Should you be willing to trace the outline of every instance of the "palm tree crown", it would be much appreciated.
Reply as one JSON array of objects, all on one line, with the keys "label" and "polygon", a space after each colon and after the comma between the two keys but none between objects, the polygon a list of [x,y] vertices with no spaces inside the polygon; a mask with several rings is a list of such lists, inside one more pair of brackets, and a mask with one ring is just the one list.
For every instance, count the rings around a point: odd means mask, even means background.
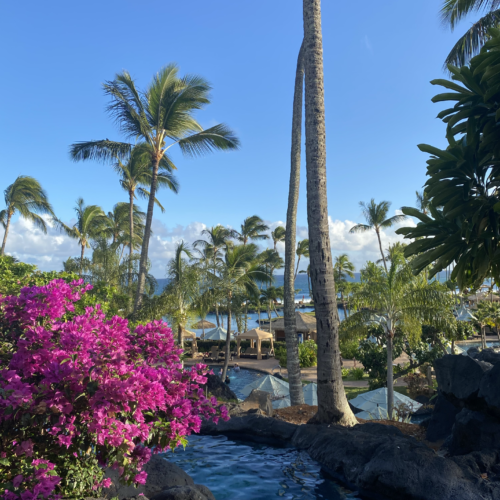
[{"label": "palm tree crown", "polygon": [[387,215],[391,205],[391,203],[387,201],[382,201],[377,204],[373,198],[369,203],[359,202],[363,214],[366,220],[366,224],[357,224],[350,229],[350,233],[365,232],[373,229],[376,232],[383,261],[386,272],[387,272],[387,266],[384,254],[382,248],[380,233],[381,229],[386,229],[403,220],[407,217],[404,215],[397,215],[388,218]]},{"label": "palm tree crown", "polygon": [[[172,169],[176,169],[168,154],[170,149],[177,144],[186,156],[200,156],[216,150],[233,150],[239,148],[239,141],[232,131],[222,123],[205,130],[194,117],[194,113],[210,103],[210,85],[201,77],[194,75],[179,76],[179,68],[174,64],[170,64],[157,73],[148,87],[144,92],[139,91],[131,75],[126,71],[116,75],[115,79],[104,84],[104,92],[111,100],[107,110],[127,138],[139,139],[148,145],[152,169],[152,174],[144,236],[141,254],[138,284],[134,307],[135,312],[142,299],[147,269],[149,242],[160,162],[164,162]],[[116,157],[125,158],[130,152],[132,145],[106,140],[75,143],[71,148],[71,155],[75,161],[87,159],[108,160]]]},{"label": "palm tree crown", "polygon": [[354,278],[354,274],[355,268],[353,263],[349,259],[348,254],[341,254],[335,258],[334,270],[335,274],[335,280],[339,282],[346,281],[347,277]]},{"label": "palm tree crown", "polygon": [[0,255],[4,254],[6,242],[12,216],[17,212],[24,218],[30,221],[45,233],[48,231],[44,219],[38,214],[45,214],[54,215],[52,207],[45,192],[38,181],[32,177],[26,176],[19,176],[14,182],[5,189],[4,196],[6,208],[0,212],[0,222],[3,226],[5,230]]},{"label": "palm tree crown", "polygon": [[106,216],[101,207],[94,205],[90,205],[86,206],[83,198],[78,198],[75,210],[77,217],[77,221],[72,227],[68,226],[58,219],[55,218],[54,221],[58,226],[62,232],[66,233],[70,237],[77,240],[81,247],[80,277],[82,273],[82,268],[85,249],[90,247],[90,240],[98,237],[106,232]]},{"label": "palm tree crown", "polygon": [[297,278],[298,270],[300,262],[302,256],[308,259],[310,255],[309,250],[309,239],[305,239],[300,241],[299,241],[297,245],[296,254],[298,257],[296,269],[295,274],[295,279]]},{"label": "palm tree crown", "polygon": [[245,245],[247,244],[248,240],[264,240],[269,238],[269,236],[263,233],[269,230],[269,228],[259,216],[255,215],[250,217],[246,218],[241,226],[241,232],[235,232],[237,240],[241,242]]},{"label": "palm tree crown", "polygon": [[271,237],[273,241],[275,252],[277,249],[277,243],[285,240],[286,233],[286,229],[281,226],[277,226],[276,229],[271,232]]},{"label": "palm tree crown", "polygon": [[443,24],[448,25],[452,31],[461,20],[469,14],[473,12],[486,11],[486,14],[473,24],[461,38],[457,42],[446,58],[445,65],[451,64],[457,66],[463,66],[467,64],[474,55],[478,54],[481,48],[488,39],[488,32],[489,28],[496,28],[500,22],[500,0],[444,0],[441,10],[441,17]]}]

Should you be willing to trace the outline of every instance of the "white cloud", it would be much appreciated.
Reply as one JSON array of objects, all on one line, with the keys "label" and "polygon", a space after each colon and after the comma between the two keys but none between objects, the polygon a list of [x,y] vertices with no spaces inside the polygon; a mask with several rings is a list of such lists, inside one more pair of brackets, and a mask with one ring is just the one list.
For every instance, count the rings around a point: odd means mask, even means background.
[{"label": "white cloud", "polygon": [[[6,248],[6,253],[13,255],[23,262],[36,264],[41,270],[62,270],[62,262],[70,256],[79,256],[79,247],[77,241],[63,235],[55,227],[49,227],[47,236],[30,222],[23,219],[17,219],[10,227]],[[174,256],[175,246],[182,240],[191,244],[196,240],[201,238],[201,231],[207,227],[204,223],[196,221],[186,226],[177,225],[171,228],[153,218],[153,234],[150,241],[149,256],[152,263],[152,274],[158,278],[163,278],[168,260]],[[332,252],[334,256],[346,252],[358,271],[368,260],[377,261],[380,257],[377,237],[374,231],[363,233],[352,234],[348,232],[355,223],[349,220],[334,220],[329,216],[329,228]],[[381,234],[382,245],[384,250],[397,241],[403,241],[402,237],[395,234],[396,229],[404,225],[415,226],[414,221],[410,219]],[[307,226],[297,226],[297,240],[308,238]],[[272,231],[278,226],[286,227],[285,221],[266,221]],[[257,243],[263,248],[273,246],[273,241],[269,240]],[[284,242],[279,242],[278,250],[283,256],[284,252]],[[300,269],[305,269],[308,263],[306,259],[301,259]],[[3,230],[0,230],[0,241],[3,236]]]}]

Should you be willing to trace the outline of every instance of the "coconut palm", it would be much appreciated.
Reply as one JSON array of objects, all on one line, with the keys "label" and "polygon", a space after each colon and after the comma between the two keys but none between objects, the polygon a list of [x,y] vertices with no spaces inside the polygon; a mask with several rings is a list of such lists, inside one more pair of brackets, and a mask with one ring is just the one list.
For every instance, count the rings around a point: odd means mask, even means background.
[{"label": "coconut palm", "polygon": [[271,232],[271,237],[273,241],[274,249],[276,252],[277,250],[277,243],[285,240],[286,233],[286,229],[281,226],[277,226],[276,229]]},{"label": "coconut palm", "polygon": [[75,210],[77,217],[77,221],[72,227],[68,226],[58,219],[54,217],[54,221],[61,231],[65,233],[70,237],[78,240],[81,250],[79,275],[82,276],[85,249],[90,247],[90,240],[99,237],[106,229],[106,217],[101,207],[94,205],[86,206],[82,198],[78,198],[76,204]]},{"label": "coconut palm", "polygon": [[284,268],[284,262],[278,252],[272,249],[267,249],[259,254],[258,258],[260,259],[261,263],[265,266],[268,271],[270,278],[269,284],[272,285],[274,281],[273,275],[275,270]]},{"label": "coconut palm", "polygon": [[275,304],[276,301],[283,298],[283,287],[273,287],[271,286],[266,289],[261,291],[261,300],[266,303],[269,323],[269,328],[271,332],[271,320],[272,310],[274,309],[277,316]]},{"label": "coconut palm", "polygon": [[222,376],[222,380],[225,380],[230,354],[231,321],[232,315],[232,300],[234,296],[245,292],[251,295],[258,293],[258,289],[257,282],[265,282],[269,280],[269,276],[264,267],[257,258],[258,253],[258,249],[255,244],[251,243],[246,245],[237,245],[228,247],[225,254],[223,264],[221,265],[219,274],[213,278],[216,283],[216,289],[220,291],[225,298],[225,304],[227,308],[228,320],[227,333],[227,337],[225,349],[225,358]]},{"label": "coconut palm", "polygon": [[308,269],[299,271],[299,274],[305,274],[307,275],[308,285],[309,297],[313,300],[311,285],[310,278],[310,264],[308,264],[307,268]]},{"label": "coconut palm", "polygon": [[297,276],[301,257],[309,258],[309,239],[305,239],[300,241],[299,241],[297,245],[296,254],[298,258],[297,260],[297,264],[294,277],[295,281]]},{"label": "coconut palm", "polygon": [[136,204],[132,209],[132,219],[133,229],[131,234],[130,219],[130,204],[125,202],[120,202],[114,205],[113,210],[108,213],[104,222],[104,226],[103,233],[110,238],[113,246],[123,246],[121,254],[123,254],[123,248],[132,246],[129,244],[133,242],[132,248],[136,249],[141,247],[145,215]]},{"label": "coconut palm", "polygon": [[307,204],[310,250],[310,260],[313,292],[318,329],[318,366],[317,370],[318,388],[318,412],[314,418],[317,423],[336,423],[354,426],[356,420],[348,405],[343,385],[340,362],[338,327],[339,323],[329,235],[326,183],[326,141],[323,65],[323,54],[321,24],[321,7],[320,0],[303,0],[304,42],[305,52],[305,111],[307,194]]},{"label": "coconut palm", "polygon": [[292,122],[291,155],[291,164],[286,225],[285,246],[284,298],[284,313],[285,335],[287,355],[287,370],[289,381],[291,404],[295,405],[304,404],[298,347],[298,336],[296,330],[295,299],[295,275],[294,277],[297,216],[297,208],[299,195],[300,177],[303,94],[304,78],[304,46],[302,42],[297,60],[294,90]]},{"label": "coconut palm", "polygon": [[467,64],[474,55],[478,54],[481,48],[488,39],[488,29],[495,28],[500,24],[500,0],[444,0],[441,10],[441,17],[443,24],[448,25],[453,31],[458,23],[472,12],[477,12],[482,11],[487,13],[473,24],[461,38],[457,42],[446,58],[445,65],[452,64],[456,66],[463,66]]},{"label": "coconut palm", "polygon": [[378,239],[379,247],[385,270],[387,272],[387,265],[382,248],[381,238],[380,233],[382,229],[388,229],[398,222],[402,221],[407,217],[404,215],[397,215],[388,218],[387,215],[391,205],[391,203],[387,201],[383,201],[377,204],[373,198],[369,203],[360,202],[359,204],[362,208],[362,212],[366,220],[367,224],[357,224],[350,229],[350,233],[357,233],[375,230]]},{"label": "coconut palm", "polygon": [[417,338],[422,334],[422,324],[432,325],[442,329],[448,327],[455,322],[452,312],[452,299],[445,286],[436,281],[429,283],[424,276],[414,276],[409,262],[405,260],[403,255],[399,253],[391,260],[388,273],[384,272],[381,268],[370,263],[369,269],[362,269],[362,288],[356,293],[357,311],[351,314],[341,325],[342,338],[361,338],[368,334],[368,328],[374,325],[381,326],[384,330],[387,354],[387,401],[388,414],[391,418],[394,406],[393,371],[393,342],[398,329],[402,330],[408,337]]},{"label": "coconut palm", "polygon": [[[176,145],[180,147],[182,153],[188,156],[201,156],[216,150],[230,150],[239,148],[239,141],[232,131],[223,123],[204,130],[194,117],[194,113],[210,103],[210,85],[201,77],[194,75],[179,76],[179,68],[174,64],[170,64],[158,72],[144,92],[139,91],[131,75],[126,71],[116,75],[115,79],[104,84],[104,92],[112,100],[107,110],[117,123],[124,134],[129,138],[139,139],[148,145],[152,168],[152,174],[147,212],[134,310],[136,313],[143,296],[147,267],[149,243],[157,186],[157,180],[161,161],[167,162],[171,169],[176,169],[169,156],[169,149]],[[74,160],[91,159],[107,160],[116,156],[123,158],[130,152],[130,145],[106,140],[76,143],[71,148],[71,154]]]},{"label": "coconut palm", "polygon": [[53,216],[53,210],[46,193],[37,180],[32,177],[26,176],[19,176],[14,182],[5,189],[4,196],[6,208],[0,211],[0,222],[3,226],[5,230],[0,255],[4,255],[6,243],[12,216],[18,211],[20,216],[32,222],[34,226],[40,229],[46,234],[47,230],[46,221],[38,214],[47,214]]},{"label": "coconut palm", "polygon": [[416,198],[417,206],[420,211],[426,215],[428,214],[430,202],[428,194],[424,191],[416,191]]},{"label": "coconut palm", "polygon": [[200,289],[199,285],[200,277],[199,267],[190,264],[183,256],[188,258],[192,258],[191,248],[183,240],[176,245],[174,258],[170,260],[167,266],[167,278],[170,280],[161,295],[166,298],[168,306],[168,314],[172,319],[177,328],[179,346],[183,347],[183,341],[182,332],[187,323],[191,310],[195,311],[200,297]]},{"label": "coconut palm", "polygon": [[234,231],[235,237],[239,241],[245,246],[249,240],[264,240],[270,237],[263,232],[270,230],[269,228],[259,216],[256,215],[246,218],[241,226],[241,232]]},{"label": "coconut palm", "polygon": [[345,288],[339,285],[346,282],[348,277],[354,278],[354,273],[355,267],[349,259],[348,254],[342,254],[335,257],[334,271],[336,283],[338,284],[339,289],[344,312],[344,317],[347,318],[347,310],[344,295]]},{"label": "coconut palm", "polygon": [[[221,225],[217,225],[210,228],[205,229],[200,233],[207,239],[196,240],[193,245],[196,249],[200,249],[205,259],[211,257],[212,263],[210,276],[212,281],[212,289],[214,285],[213,280],[217,273],[218,264],[222,262],[222,254],[227,247],[230,238],[236,237],[235,233],[232,229],[226,228]],[[217,297],[213,294],[215,300],[216,318],[217,327],[221,326],[218,312],[218,302]]]}]

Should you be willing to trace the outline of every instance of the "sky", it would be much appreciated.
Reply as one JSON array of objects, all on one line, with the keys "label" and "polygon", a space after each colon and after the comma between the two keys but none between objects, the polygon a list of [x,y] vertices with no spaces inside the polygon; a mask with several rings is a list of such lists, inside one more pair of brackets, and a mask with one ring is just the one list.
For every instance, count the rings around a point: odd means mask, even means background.
[{"label": "sky", "polygon": [[[167,211],[155,211],[150,252],[155,277],[162,278],[177,241],[199,239],[202,228],[219,224],[237,228],[246,217],[257,214],[273,228],[285,221],[288,192],[293,90],[297,55],[303,35],[301,0],[205,1],[110,0],[75,2],[26,0],[0,3],[0,43],[2,108],[0,114],[0,190],[4,190],[19,174],[36,177],[47,191],[57,216],[69,224],[74,218],[75,199],[82,196],[87,204],[98,204],[106,211],[127,198],[110,166],[91,162],[73,164],[68,155],[69,146],[76,141],[104,139],[121,140],[125,139],[105,111],[107,103],[101,84],[123,70],[129,70],[140,88],[145,88],[157,71],[170,62],[178,63],[181,74],[196,73],[207,79],[213,87],[211,104],[196,115],[204,128],[223,122],[230,126],[241,140],[241,150],[191,159],[174,152],[181,192],[160,191],[158,196]],[[442,107],[430,101],[440,90],[429,83],[434,78],[444,78],[443,61],[456,40],[475,19],[467,19],[452,33],[441,25],[438,14],[442,1],[401,2],[396,0],[345,2],[322,0],[322,15],[327,143],[328,199],[332,253],[347,253],[358,269],[366,260],[379,258],[375,234],[351,235],[349,229],[362,219],[359,201],[392,201],[391,214],[406,205],[415,206],[415,192],[425,184],[426,156],[417,149],[419,142],[445,147],[445,126],[435,117]],[[46,236],[25,221],[15,218],[7,241],[6,251],[45,270],[60,269],[67,256],[78,255],[78,243],[50,228]],[[298,217],[298,238],[307,238],[305,164],[303,160]],[[384,247],[399,239],[391,229],[383,235]]]}]

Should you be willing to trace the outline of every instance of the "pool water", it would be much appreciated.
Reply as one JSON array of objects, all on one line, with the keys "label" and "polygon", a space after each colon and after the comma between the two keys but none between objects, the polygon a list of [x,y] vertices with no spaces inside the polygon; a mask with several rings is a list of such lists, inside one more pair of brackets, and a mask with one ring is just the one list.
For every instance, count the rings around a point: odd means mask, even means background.
[{"label": "pool water", "polygon": [[[229,368],[228,375],[230,379],[230,382],[229,386],[239,399],[245,399],[246,397],[241,391],[244,387],[253,382],[259,378],[266,376],[266,374],[253,370],[241,368],[240,371],[236,371],[235,372],[233,368]],[[218,365],[210,366],[216,376],[222,368],[222,364]]]},{"label": "pool water", "polygon": [[355,493],[345,489],[328,477],[321,469],[320,465],[303,452],[294,449],[273,448],[262,445],[231,440],[224,436],[201,436],[195,435],[189,437],[189,443],[185,450],[179,448],[174,452],[165,453],[165,458],[179,466],[192,477],[196,484],[203,484],[209,487],[217,500],[269,500],[279,498],[290,500],[295,499],[307,500],[318,499],[333,500],[356,499]]}]

